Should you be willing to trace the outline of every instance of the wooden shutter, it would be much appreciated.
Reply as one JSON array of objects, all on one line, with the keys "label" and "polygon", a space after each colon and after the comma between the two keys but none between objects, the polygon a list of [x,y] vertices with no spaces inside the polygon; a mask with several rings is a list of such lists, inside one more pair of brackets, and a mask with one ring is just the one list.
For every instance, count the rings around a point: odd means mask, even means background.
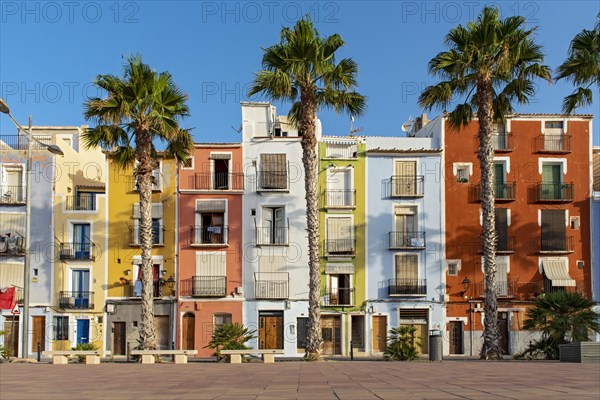
[{"label": "wooden shutter", "polygon": [[287,169],[286,154],[261,154],[261,187],[265,189],[287,189]]},{"label": "wooden shutter", "polygon": [[416,194],[416,161],[395,161],[395,177],[394,194],[401,196],[412,195]]},{"label": "wooden shutter", "polygon": [[495,208],[495,223],[497,239],[497,250],[508,250],[508,210],[503,208]]},{"label": "wooden shutter", "polygon": [[562,250],[566,249],[566,238],[565,215],[565,210],[542,210],[542,225],[541,229],[542,237],[542,250]]},{"label": "wooden shutter", "polygon": [[196,252],[196,276],[226,276],[226,252]]},{"label": "wooden shutter", "polygon": [[396,279],[418,280],[418,256],[415,254],[397,254],[395,257],[395,264]]}]

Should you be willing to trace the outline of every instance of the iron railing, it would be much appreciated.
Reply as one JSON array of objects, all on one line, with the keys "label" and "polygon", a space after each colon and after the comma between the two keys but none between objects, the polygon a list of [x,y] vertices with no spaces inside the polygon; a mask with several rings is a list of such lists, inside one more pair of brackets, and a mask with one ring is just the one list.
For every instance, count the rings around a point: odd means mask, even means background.
[{"label": "iron railing", "polygon": [[356,250],[356,243],[355,239],[325,239],[324,244],[326,254],[331,255],[354,255]]},{"label": "iron railing", "polygon": [[322,294],[322,306],[353,306],[354,288],[330,288],[325,290]]},{"label": "iron railing", "polygon": [[[160,246],[164,244],[164,234],[165,230],[164,226],[160,225],[153,225],[151,229],[152,233],[152,244]],[[130,246],[141,246],[140,231],[140,226],[129,226],[130,236]]]},{"label": "iron railing", "polygon": [[426,279],[388,279],[388,296],[424,296],[427,294],[427,290]]},{"label": "iron railing", "polygon": [[59,308],[66,309],[93,309],[94,305],[93,300],[94,292],[86,291],[61,291],[59,297]]},{"label": "iron railing", "polygon": [[226,276],[194,276],[192,277],[181,281],[181,296],[202,297],[226,297]]},{"label": "iron railing", "polygon": [[206,172],[199,172],[189,177],[188,183],[188,187],[183,187],[183,189],[202,190],[244,190],[244,173],[212,172],[214,173]]},{"label": "iron railing", "polygon": [[344,208],[355,207],[356,203],[356,190],[325,190],[323,194],[324,198],[324,206],[328,208]]},{"label": "iron railing", "polygon": [[25,242],[23,236],[17,232],[10,232],[10,236],[6,235],[0,237],[0,256],[21,256],[25,254]]},{"label": "iron railing", "polygon": [[[513,281],[496,281],[496,295],[503,298],[508,297],[518,297],[518,283]],[[485,282],[479,282],[474,284],[473,289],[474,293],[474,297],[481,298],[485,297]]]},{"label": "iron railing", "polygon": [[389,249],[424,249],[426,246],[425,235],[425,231],[411,231],[407,232],[401,231],[393,231],[388,233],[389,239]]},{"label": "iron railing", "polygon": [[[500,183],[493,183],[494,196],[496,201],[499,202],[514,201],[516,198],[516,182],[512,182]],[[473,185],[472,189],[473,191],[473,200],[479,202],[482,198],[483,193],[481,183],[477,184],[478,185]]]},{"label": "iron railing", "polygon": [[262,273],[254,273],[255,279],[255,299],[287,299],[289,296],[289,274],[284,272]]},{"label": "iron railing", "polygon": [[25,186],[21,185],[0,185],[0,204],[26,204],[26,191]]},{"label": "iron railing", "polygon": [[387,197],[420,197],[424,195],[424,175],[395,175],[384,181],[386,184]]},{"label": "iron railing", "polygon": [[513,150],[512,137],[512,133],[508,132],[506,133],[497,133],[493,134],[492,139],[492,145],[494,150],[498,152],[508,152]]},{"label": "iron railing", "polygon": [[94,251],[95,253],[95,244],[91,242],[69,242],[65,243],[60,243],[59,248],[60,248],[59,252],[61,260],[94,260],[95,258]]},{"label": "iron railing", "polygon": [[553,153],[567,153],[571,152],[571,135],[541,135],[534,138],[534,147],[536,152]]},{"label": "iron railing", "polygon": [[568,202],[573,201],[574,193],[574,183],[540,183],[535,186],[535,202]]},{"label": "iron railing", "polygon": [[540,252],[551,252],[549,253],[558,252],[574,252],[574,240],[573,236],[566,236],[566,234],[549,234],[547,235],[543,235],[540,239]]},{"label": "iron railing", "polygon": [[223,225],[213,225],[209,226],[192,226],[191,228],[192,246],[203,246],[226,245],[228,242],[228,227]]},{"label": "iron railing", "polygon": [[265,226],[267,227],[260,226],[255,227],[256,233],[256,245],[288,245],[288,239],[289,227],[281,227]]},{"label": "iron railing", "polygon": [[82,194],[74,196],[66,196],[66,210],[71,211],[96,211],[96,196],[92,194],[87,194],[83,195]]},{"label": "iron railing", "polygon": [[[5,150],[28,150],[28,139],[26,135],[0,135],[0,151]],[[33,137],[39,141],[38,143],[35,139],[31,143],[31,150],[46,150],[46,147],[43,145],[48,145],[52,144],[52,135],[40,135],[34,134]],[[40,144],[40,142],[44,144]]]}]

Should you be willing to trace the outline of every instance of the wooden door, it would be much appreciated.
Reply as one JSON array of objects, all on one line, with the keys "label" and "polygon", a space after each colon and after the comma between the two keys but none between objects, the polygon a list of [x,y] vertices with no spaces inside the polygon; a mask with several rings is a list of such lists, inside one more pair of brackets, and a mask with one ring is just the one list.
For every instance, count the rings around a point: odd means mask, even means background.
[{"label": "wooden door", "polygon": [[415,333],[416,340],[418,340],[418,344],[417,348],[420,354],[428,354],[428,324],[416,324],[417,331]]},{"label": "wooden door", "polygon": [[192,313],[187,313],[183,316],[182,323],[182,349],[187,350],[193,350],[195,343],[195,315]]},{"label": "wooden door", "polygon": [[341,354],[341,321],[340,317],[332,316],[321,316],[321,332],[323,340],[322,350],[323,354],[328,355],[337,355]]},{"label": "wooden door", "polygon": [[114,355],[126,355],[126,322],[113,322],[113,345],[112,350]]},{"label": "wooden door", "polygon": [[259,315],[259,349],[283,349],[283,315],[280,313],[269,313]]},{"label": "wooden door", "polygon": [[162,350],[166,350],[170,349],[169,340],[169,316],[155,316],[154,320],[158,349]]},{"label": "wooden door", "polygon": [[386,350],[387,340],[387,316],[372,316],[372,347],[374,353],[380,352],[384,352]]},{"label": "wooden door", "polygon": [[4,345],[9,351],[11,356],[17,356],[20,339],[19,334],[19,316],[5,316],[4,319]]},{"label": "wooden door", "polygon": [[449,341],[450,345],[449,352],[451,354],[463,354],[463,349],[464,329],[462,321],[449,321]]},{"label": "wooden door", "polygon": [[37,352],[37,347],[39,341],[40,347],[43,352],[45,349],[45,343],[46,333],[45,328],[46,322],[45,316],[33,316],[32,319],[33,327],[31,347],[31,352]]},{"label": "wooden door", "polygon": [[500,337],[500,346],[504,354],[509,354],[509,338],[508,313],[504,312],[500,312],[498,315],[498,329]]}]

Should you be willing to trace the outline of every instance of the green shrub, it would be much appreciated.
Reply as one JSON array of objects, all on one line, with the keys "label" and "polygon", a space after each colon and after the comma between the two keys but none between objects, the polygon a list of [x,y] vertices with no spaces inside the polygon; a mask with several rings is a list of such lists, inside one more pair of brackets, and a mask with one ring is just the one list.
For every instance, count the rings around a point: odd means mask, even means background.
[{"label": "green shrub", "polygon": [[417,330],[416,326],[408,326],[404,325],[397,328],[390,329],[389,333],[387,349],[384,353],[384,360],[390,360],[409,361],[417,358],[419,353],[417,348],[420,344],[420,339],[414,335]]},{"label": "green shrub", "polygon": [[255,330],[250,331],[240,323],[235,323],[231,324],[223,324],[216,328],[212,335],[212,339],[205,348],[209,348],[217,350],[214,354],[219,362],[229,360],[229,356],[221,356],[220,351],[223,350],[238,350],[251,349],[244,343],[256,337]]},{"label": "green shrub", "polygon": [[[79,351],[92,351],[97,349],[97,345],[91,342],[87,342],[89,343],[81,343],[77,344],[77,346],[72,348],[72,350]],[[77,357],[79,362],[84,362],[86,357],[86,356],[82,355],[78,355]]]}]

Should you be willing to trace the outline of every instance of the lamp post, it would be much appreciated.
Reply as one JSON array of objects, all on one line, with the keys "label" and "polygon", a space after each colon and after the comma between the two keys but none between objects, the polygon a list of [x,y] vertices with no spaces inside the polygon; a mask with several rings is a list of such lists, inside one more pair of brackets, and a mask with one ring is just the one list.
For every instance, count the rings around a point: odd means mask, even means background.
[{"label": "lamp post", "polygon": [[57,145],[51,144],[49,145],[41,142],[32,136],[32,116],[29,117],[29,125],[27,131],[22,127],[11,114],[8,106],[0,97],[0,112],[8,115],[20,131],[26,134],[28,140],[27,155],[26,178],[26,220],[24,268],[23,301],[23,312],[22,316],[23,320],[22,327],[23,330],[21,352],[23,358],[27,358],[29,351],[28,346],[29,324],[30,275],[31,247],[30,241],[31,237],[31,167],[32,163],[31,150],[31,144],[32,140],[36,142],[51,153],[57,155],[65,155]]}]

